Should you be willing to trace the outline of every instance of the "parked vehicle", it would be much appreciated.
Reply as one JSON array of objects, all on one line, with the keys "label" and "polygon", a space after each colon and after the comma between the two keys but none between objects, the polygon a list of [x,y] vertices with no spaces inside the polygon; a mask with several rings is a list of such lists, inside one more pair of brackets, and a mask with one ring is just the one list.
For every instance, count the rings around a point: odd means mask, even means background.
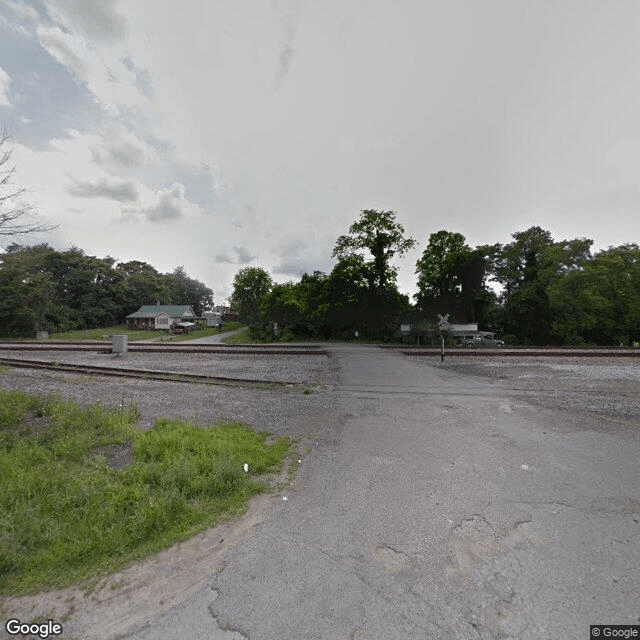
[{"label": "parked vehicle", "polygon": [[223,322],[222,313],[218,312],[205,312],[204,316],[206,319],[207,327],[211,327],[222,328],[223,326]]},{"label": "parked vehicle", "polygon": [[461,346],[469,348],[480,348],[484,347],[489,348],[504,347],[505,345],[504,341],[494,338],[494,333],[483,332],[485,333],[480,333],[472,337],[466,339],[461,342]]}]

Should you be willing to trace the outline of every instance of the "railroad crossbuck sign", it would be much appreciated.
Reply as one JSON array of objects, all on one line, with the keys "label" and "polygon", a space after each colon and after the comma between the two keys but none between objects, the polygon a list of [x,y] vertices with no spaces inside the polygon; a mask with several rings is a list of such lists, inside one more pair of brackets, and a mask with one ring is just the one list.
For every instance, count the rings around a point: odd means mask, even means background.
[{"label": "railroad crossbuck sign", "polygon": [[450,325],[448,321],[449,315],[448,313],[443,316],[439,314],[437,314],[440,320],[439,321],[439,328],[441,331],[445,331],[449,329]]}]

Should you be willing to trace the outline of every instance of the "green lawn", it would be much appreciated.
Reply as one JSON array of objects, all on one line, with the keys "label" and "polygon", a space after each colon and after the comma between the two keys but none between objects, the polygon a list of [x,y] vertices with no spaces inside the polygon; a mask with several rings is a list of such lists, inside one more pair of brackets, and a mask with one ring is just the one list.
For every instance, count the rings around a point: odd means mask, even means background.
[{"label": "green lawn", "polygon": [[250,337],[248,327],[244,330],[237,334],[223,338],[222,342],[226,344],[242,344],[255,343],[259,343],[261,342]]},{"label": "green lawn", "polygon": [[223,329],[209,328],[201,329],[185,335],[173,335],[164,330],[148,331],[129,330],[126,325],[120,325],[109,327],[96,329],[73,331],[51,334],[48,340],[80,341],[85,340],[111,340],[113,335],[120,335],[127,334],[129,342],[140,340],[146,340],[157,339],[164,342],[185,341],[191,340],[197,338],[221,334],[242,327],[242,323],[235,321],[231,321],[224,324]]},{"label": "green lawn", "polygon": [[128,329],[126,325],[118,325],[110,327],[96,329],[73,331],[51,334],[49,336],[49,340],[81,341],[84,340],[100,340],[104,339],[111,340],[113,335],[120,335],[127,334],[129,341],[151,339],[167,332],[161,331],[157,332],[151,331],[138,331]]},{"label": "green lawn", "polygon": [[[52,396],[46,397],[0,390],[0,475],[4,487],[0,495],[0,590],[4,595],[29,593],[52,587],[60,587],[88,578],[111,572],[147,554],[183,540],[229,516],[244,511],[249,497],[268,488],[257,476],[280,469],[291,442],[280,436],[267,445],[268,436],[239,423],[203,427],[161,418],[151,430],[141,431],[134,426],[138,418],[136,408],[122,406],[119,410],[106,410],[102,405],[84,406]],[[128,462],[118,468],[107,461],[117,447]],[[243,464],[249,464],[249,473],[244,473]]]}]

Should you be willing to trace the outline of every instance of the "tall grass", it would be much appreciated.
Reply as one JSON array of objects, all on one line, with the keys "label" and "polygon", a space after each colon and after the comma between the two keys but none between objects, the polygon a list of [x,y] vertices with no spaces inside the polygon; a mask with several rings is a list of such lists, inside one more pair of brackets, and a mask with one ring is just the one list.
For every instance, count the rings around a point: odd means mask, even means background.
[{"label": "tall grass", "polygon": [[[133,427],[138,417],[135,409],[106,410],[102,405],[86,407],[54,397],[42,397],[0,390],[0,480],[3,488],[0,498],[0,592],[17,594],[63,585],[117,569],[144,555],[184,539],[227,516],[245,509],[249,497],[268,488],[255,476],[280,468],[290,442],[282,437],[267,445],[267,434],[255,432],[240,423],[203,427],[166,419],[158,420],[155,427],[145,432]],[[120,470],[109,466],[108,453],[113,444],[130,449],[130,462]],[[251,467],[248,475],[242,470],[245,462]]]},{"label": "tall grass", "polygon": [[128,341],[151,339],[167,332],[159,332],[128,329],[127,324],[108,327],[95,329],[81,330],[77,330],[50,334],[49,340],[60,340],[71,341],[111,339],[113,335],[128,335]]}]

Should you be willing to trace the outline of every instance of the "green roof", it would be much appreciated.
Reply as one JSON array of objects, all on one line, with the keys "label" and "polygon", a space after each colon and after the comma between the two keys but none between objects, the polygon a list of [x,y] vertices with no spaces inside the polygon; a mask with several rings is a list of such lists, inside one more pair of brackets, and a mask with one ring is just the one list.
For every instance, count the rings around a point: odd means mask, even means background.
[{"label": "green roof", "polygon": [[143,305],[134,313],[128,315],[127,318],[152,318],[163,312],[171,317],[196,317],[190,305]]}]

